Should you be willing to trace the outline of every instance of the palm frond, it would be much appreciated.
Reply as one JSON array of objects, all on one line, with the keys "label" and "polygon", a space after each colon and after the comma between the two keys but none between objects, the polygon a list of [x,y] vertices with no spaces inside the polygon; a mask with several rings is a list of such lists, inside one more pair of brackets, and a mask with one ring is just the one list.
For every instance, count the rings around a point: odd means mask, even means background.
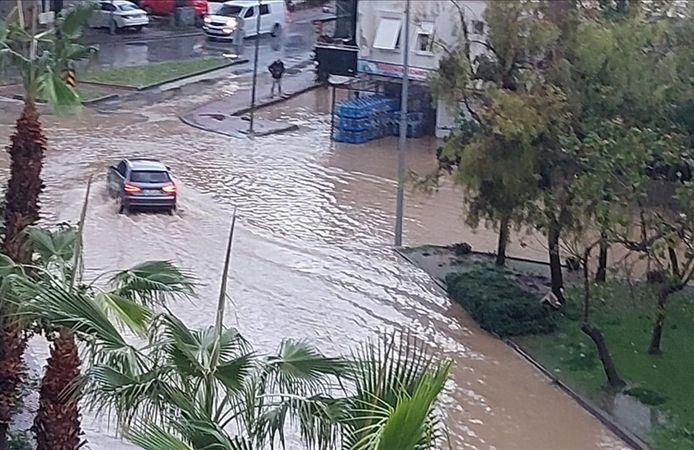
[{"label": "palm frond", "polygon": [[[421,343],[408,335],[395,334],[377,342],[369,341],[354,353],[355,375],[354,380],[356,391],[351,400],[352,407],[345,425],[345,441],[348,449],[374,449],[386,425],[389,415],[399,407],[406,408],[403,404],[403,398],[411,398],[427,384],[431,374],[441,375],[445,380],[450,367],[450,361],[437,362]],[[427,436],[431,439],[435,438],[434,432],[438,425],[438,421],[433,411],[429,411],[425,429],[421,436]]]},{"label": "palm frond", "polygon": [[403,450],[421,450],[434,448],[438,437],[436,428],[432,426],[432,419],[435,403],[443,388],[450,370],[450,361],[424,374],[411,394],[403,389],[398,395],[398,400],[395,406],[373,402],[363,405],[369,409],[355,411],[366,414],[371,424],[367,424],[364,429],[356,430],[356,434],[363,436],[352,448],[356,450],[387,450],[395,448]]},{"label": "palm frond", "polygon": [[81,37],[84,26],[87,24],[97,5],[88,3],[81,4],[75,5],[61,12],[56,22],[56,27],[65,38],[66,40],[71,41],[75,40]]},{"label": "palm frond", "polygon": [[273,355],[266,358],[266,369],[269,375],[271,386],[280,393],[287,393],[309,395],[324,391],[330,387],[330,382],[347,374],[351,364],[343,358],[329,357],[324,356],[319,350],[305,341],[285,340],[281,344],[277,355]]},{"label": "palm frond", "polygon": [[147,424],[141,429],[128,432],[127,437],[130,441],[139,446],[144,450],[199,450],[187,442],[179,437],[154,424]]},{"label": "palm frond", "polygon": [[195,282],[192,276],[178,268],[172,263],[168,261],[148,261],[116,274],[111,278],[110,283],[113,292],[119,296],[140,302],[144,305],[163,304],[169,299],[177,297],[191,297],[194,293]]},{"label": "palm frond", "polygon": [[32,281],[26,278],[18,278],[13,287],[16,298],[23,300],[17,304],[21,314],[38,321],[44,321],[56,326],[60,326],[70,329],[79,337],[107,350],[118,350],[129,347],[128,343],[111,322],[103,308],[88,295],[80,291],[72,291],[60,282],[46,283]]},{"label": "palm frond", "polygon": [[28,240],[31,244],[34,251],[42,261],[47,262],[57,259],[66,263],[72,260],[74,256],[76,237],[76,231],[73,227],[63,226],[53,230],[46,228],[32,226],[27,228],[25,232]]},{"label": "palm frond", "polygon": [[101,304],[108,317],[113,317],[119,322],[124,324],[131,330],[141,335],[145,333],[151,320],[152,314],[151,310],[136,302],[112,293],[105,293],[101,292],[96,294],[95,299],[97,303]]},{"label": "palm frond", "polygon": [[269,398],[270,405],[267,410],[259,419],[259,426],[261,430],[259,441],[273,443],[278,439],[281,445],[285,447],[285,438],[284,431],[288,425],[299,430],[303,443],[310,449],[317,449],[324,450],[337,448],[341,440],[341,423],[347,410],[347,403],[342,399],[319,395],[306,398],[301,396],[285,395],[275,399]]}]

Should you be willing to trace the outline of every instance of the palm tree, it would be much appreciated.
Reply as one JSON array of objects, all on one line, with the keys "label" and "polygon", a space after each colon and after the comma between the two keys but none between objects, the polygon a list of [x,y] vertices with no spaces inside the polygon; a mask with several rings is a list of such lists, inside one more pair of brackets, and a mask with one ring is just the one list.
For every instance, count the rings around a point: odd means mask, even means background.
[{"label": "palm tree", "polygon": [[25,266],[31,275],[14,280],[12,285],[18,316],[40,328],[51,343],[50,354],[39,392],[39,406],[34,424],[38,450],[75,450],[82,445],[79,405],[81,391],[79,387],[80,361],[76,338],[90,344],[91,354],[95,357],[105,348],[127,355],[129,346],[112,322],[123,324],[135,333],[144,334],[153,315],[150,309],[154,304],[162,304],[171,297],[192,295],[193,284],[190,277],[168,262],[162,261],[147,262],[112,275],[102,289],[96,283],[105,276],[97,277],[92,283],[84,284],[75,269],[80,263],[79,252],[82,232],[69,227],[60,227],[55,230],[29,228],[27,235],[37,255],[36,261],[41,266]]},{"label": "palm tree", "polygon": [[[16,123],[16,129],[8,149],[11,159],[11,173],[6,193],[6,206],[4,218],[4,235],[1,246],[3,252],[18,263],[27,264],[31,262],[32,253],[24,238],[23,231],[39,219],[39,196],[43,187],[41,172],[47,141],[42,129],[36,104],[37,97],[44,99],[58,111],[68,110],[79,106],[79,95],[63,81],[62,74],[69,64],[90,54],[92,50],[76,44],[82,29],[92,11],[92,7],[79,7],[70,10],[57,19],[55,29],[34,35],[19,27],[0,21],[0,65],[9,64],[18,70],[22,77],[24,89],[24,108]],[[4,300],[0,305],[0,450],[5,449],[7,428],[16,408],[18,389],[24,369],[22,356],[26,347],[26,333],[13,318],[13,310]]]}]

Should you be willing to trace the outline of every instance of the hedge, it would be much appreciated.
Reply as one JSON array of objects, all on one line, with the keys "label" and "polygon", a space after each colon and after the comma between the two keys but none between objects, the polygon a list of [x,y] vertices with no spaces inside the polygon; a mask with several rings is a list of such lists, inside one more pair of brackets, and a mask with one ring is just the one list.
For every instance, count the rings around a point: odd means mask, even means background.
[{"label": "hedge", "polygon": [[446,278],[449,295],[463,306],[482,328],[503,337],[532,334],[543,334],[553,332],[556,328],[556,324],[549,308],[541,304],[538,297],[524,290],[502,269],[486,266],[476,266],[472,270],[462,273],[451,273]]}]

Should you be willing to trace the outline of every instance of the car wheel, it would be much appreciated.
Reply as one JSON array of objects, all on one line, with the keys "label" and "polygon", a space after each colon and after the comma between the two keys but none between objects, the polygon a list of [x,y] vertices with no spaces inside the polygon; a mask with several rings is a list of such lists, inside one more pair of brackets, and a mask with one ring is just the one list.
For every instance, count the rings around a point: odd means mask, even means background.
[{"label": "car wheel", "polygon": [[141,32],[143,30],[143,26],[135,26],[134,28],[136,32]]},{"label": "car wheel", "polygon": [[281,27],[280,24],[275,24],[272,29],[271,34],[272,37],[278,37],[281,31]]}]

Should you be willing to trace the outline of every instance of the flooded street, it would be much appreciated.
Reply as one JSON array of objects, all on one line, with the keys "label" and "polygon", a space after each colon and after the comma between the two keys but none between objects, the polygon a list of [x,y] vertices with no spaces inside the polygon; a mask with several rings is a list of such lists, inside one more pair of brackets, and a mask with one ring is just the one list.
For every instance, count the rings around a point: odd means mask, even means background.
[{"label": "flooded street", "polygon": [[[44,172],[46,191],[41,205],[48,221],[76,221],[89,174],[97,181],[86,225],[86,275],[129,266],[147,259],[170,259],[193,272],[201,283],[199,301],[175,303],[173,310],[191,326],[209,326],[213,320],[226,236],[233,207],[238,207],[239,226],[234,242],[230,292],[234,304],[226,324],[237,327],[261,351],[273,350],[285,337],[310,339],[328,354],[344,352],[366,338],[391,329],[409,330],[425,340],[436,352],[454,358],[455,368],[447,393],[452,449],[578,450],[627,448],[618,439],[504,344],[485,333],[422,272],[401,259],[392,251],[397,141],[388,139],[364,146],[336,145],[330,141],[329,94],[318,90],[263,113],[265,117],[282,118],[300,126],[297,132],[248,140],[230,138],[189,128],[174,115],[215,92],[200,92],[197,98],[183,98],[151,106],[131,105],[109,115],[86,111],[79,117],[43,118],[50,142]],[[157,157],[170,166],[180,186],[180,209],[174,217],[155,214],[119,215],[105,192],[106,167],[123,155]],[[447,187],[430,197],[408,192],[406,200],[405,245],[470,241],[477,250],[493,250],[496,241],[493,232],[473,233],[462,224],[460,194]],[[134,448],[112,437],[115,431],[86,417],[84,424],[92,449]],[[428,140],[410,141],[409,167],[421,173],[434,168],[436,143]],[[545,255],[542,244],[530,238],[523,245],[524,256]],[[7,143],[12,127],[0,124],[0,139]],[[7,171],[7,155],[2,156],[3,174]],[[509,252],[519,254],[518,241]]]}]

